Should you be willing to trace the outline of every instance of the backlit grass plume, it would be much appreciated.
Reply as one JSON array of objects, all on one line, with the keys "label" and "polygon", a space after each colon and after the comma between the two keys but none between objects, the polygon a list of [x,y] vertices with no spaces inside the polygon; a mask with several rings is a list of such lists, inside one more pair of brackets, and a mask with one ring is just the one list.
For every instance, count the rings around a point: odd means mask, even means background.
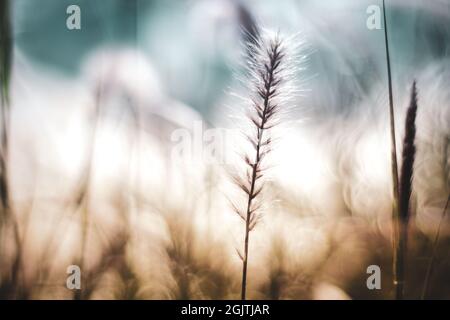
[{"label": "backlit grass plume", "polygon": [[287,46],[289,39],[281,39],[279,35],[270,35],[266,32],[259,39],[255,39],[247,44],[247,76],[244,85],[248,88],[246,101],[251,106],[247,114],[250,121],[250,126],[244,134],[250,144],[250,151],[243,156],[246,166],[245,174],[232,176],[235,182],[244,192],[246,197],[246,204],[244,209],[234,206],[235,210],[245,223],[245,232],[244,249],[240,256],[242,260],[242,276],[241,299],[246,300],[247,276],[247,270],[249,255],[249,247],[250,233],[254,228],[261,216],[262,203],[261,198],[264,182],[265,167],[264,160],[271,150],[273,142],[273,138],[270,133],[272,128],[281,122],[280,115],[287,109],[287,102],[293,91],[288,83],[293,79],[294,70],[298,70],[291,63],[296,60],[289,53]]}]

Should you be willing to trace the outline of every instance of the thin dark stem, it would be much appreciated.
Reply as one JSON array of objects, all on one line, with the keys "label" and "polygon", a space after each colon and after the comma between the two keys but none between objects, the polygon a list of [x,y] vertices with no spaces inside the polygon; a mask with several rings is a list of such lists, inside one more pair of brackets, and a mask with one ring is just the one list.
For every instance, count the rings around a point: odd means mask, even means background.
[{"label": "thin dark stem", "polygon": [[390,129],[391,145],[391,167],[393,186],[393,202],[392,209],[393,231],[392,239],[393,243],[393,269],[394,277],[393,281],[395,288],[395,299],[403,299],[403,275],[401,269],[403,263],[401,257],[401,249],[398,242],[399,242],[400,224],[398,209],[399,193],[399,185],[398,170],[396,149],[395,124],[392,83],[389,47],[387,22],[386,18],[385,1],[383,0],[383,9],[384,27],[385,43],[387,67],[388,78],[389,100]]}]

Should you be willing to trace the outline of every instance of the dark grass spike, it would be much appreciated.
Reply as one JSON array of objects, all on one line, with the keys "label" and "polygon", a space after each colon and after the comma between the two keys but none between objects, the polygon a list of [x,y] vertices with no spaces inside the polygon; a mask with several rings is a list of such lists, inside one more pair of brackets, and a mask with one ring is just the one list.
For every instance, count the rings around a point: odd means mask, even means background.
[{"label": "dark grass spike", "polygon": [[407,112],[405,122],[405,135],[403,140],[402,159],[402,164],[400,176],[400,193],[399,210],[401,221],[407,223],[409,218],[409,202],[412,190],[412,186],[413,168],[416,150],[415,144],[416,128],[417,104],[417,95],[416,82],[414,81],[412,88],[410,102]]},{"label": "dark grass spike", "polygon": [[405,133],[403,141],[402,156],[402,165],[401,169],[399,190],[400,194],[399,203],[399,219],[400,223],[397,258],[397,277],[399,294],[399,298],[402,298],[404,294],[405,276],[405,264],[407,252],[407,239],[408,223],[410,216],[410,201],[412,190],[413,169],[416,150],[415,144],[416,128],[417,104],[417,96],[416,83],[414,80],[411,93],[410,104],[407,110],[405,122]]}]

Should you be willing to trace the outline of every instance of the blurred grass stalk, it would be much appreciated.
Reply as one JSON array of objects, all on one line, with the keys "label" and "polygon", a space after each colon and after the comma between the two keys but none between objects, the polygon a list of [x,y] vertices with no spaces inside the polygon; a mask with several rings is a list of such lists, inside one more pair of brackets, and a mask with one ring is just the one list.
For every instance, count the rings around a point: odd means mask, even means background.
[{"label": "blurred grass stalk", "polygon": [[7,171],[8,143],[9,111],[9,85],[11,66],[12,41],[11,40],[10,9],[9,0],[0,0],[0,83],[1,91],[0,95],[1,111],[1,127],[0,138],[1,142],[0,149],[0,196],[1,206],[0,225],[4,223],[5,218],[8,216],[9,206],[9,197]]},{"label": "blurred grass stalk", "polygon": [[[101,104],[102,84],[100,81],[96,86],[94,93],[95,96],[94,101],[94,121],[89,141],[88,142],[89,147],[86,166],[80,184],[80,188],[75,199],[76,201],[76,211],[81,210],[81,244],[79,256],[77,264],[78,264],[81,270],[85,270],[86,254],[88,242],[88,234],[90,226],[90,218],[89,211],[91,183],[92,166],[93,166],[96,142],[98,133],[101,115]],[[81,290],[74,290],[74,300],[81,300],[86,297]]]},{"label": "blurred grass stalk", "polygon": [[[11,18],[11,8],[9,0],[0,0],[0,98],[1,116],[0,147],[0,199],[1,203],[0,222],[0,247],[3,243],[3,231],[11,224],[14,239],[15,249],[15,254],[11,268],[11,272],[9,282],[11,297],[20,294],[18,286],[22,263],[22,248],[18,225],[15,217],[11,212],[8,177],[9,132],[10,118],[10,98],[9,93],[12,58],[12,41]],[[0,250],[0,259],[2,254]]]},{"label": "blurred grass stalk", "polygon": [[402,266],[402,259],[403,255],[402,248],[399,243],[400,231],[400,220],[398,208],[399,198],[399,183],[396,146],[394,108],[393,101],[392,82],[390,60],[387,23],[386,19],[385,0],[383,0],[383,11],[384,29],[385,43],[387,67],[388,78],[389,100],[390,129],[391,145],[391,170],[393,185],[393,196],[392,211],[393,233],[392,237],[393,247],[393,271],[394,277],[393,282],[395,289],[395,299],[403,299],[403,294],[404,278]]}]

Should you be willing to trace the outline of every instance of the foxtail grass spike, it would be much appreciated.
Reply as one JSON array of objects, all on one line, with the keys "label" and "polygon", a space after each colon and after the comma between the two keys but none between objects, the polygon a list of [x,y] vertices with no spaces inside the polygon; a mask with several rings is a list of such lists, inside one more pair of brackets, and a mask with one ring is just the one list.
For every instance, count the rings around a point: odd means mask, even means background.
[{"label": "foxtail grass spike", "polygon": [[279,36],[270,36],[264,33],[257,37],[252,37],[252,41],[248,41],[246,46],[248,77],[246,84],[250,96],[245,99],[251,106],[247,115],[250,123],[248,130],[244,133],[251,147],[251,151],[242,157],[246,168],[245,174],[233,176],[233,180],[246,195],[246,204],[244,209],[240,209],[237,205],[233,205],[234,209],[245,224],[245,236],[243,252],[238,251],[242,261],[242,274],[241,299],[245,300],[247,296],[247,283],[250,233],[254,228],[261,217],[261,194],[264,184],[265,168],[263,164],[267,155],[271,152],[273,140],[270,134],[272,128],[280,122],[279,114],[286,109],[286,97],[289,93],[289,87],[285,85],[288,80],[293,74],[292,68],[287,67],[291,58],[286,51],[286,40],[281,40]]},{"label": "foxtail grass spike", "polygon": [[417,113],[417,99],[416,82],[414,82],[412,88],[410,103],[407,112],[405,122],[405,135],[403,140],[402,155],[402,163],[400,177],[400,184],[399,189],[400,193],[399,204],[399,218],[400,224],[397,257],[397,278],[399,294],[398,297],[402,298],[404,294],[405,276],[405,265],[407,250],[407,239],[408,223],[410,215],[410,201],[412,190],[413,168],[416,150],[415,144],[416,126],[415,122]]}]

